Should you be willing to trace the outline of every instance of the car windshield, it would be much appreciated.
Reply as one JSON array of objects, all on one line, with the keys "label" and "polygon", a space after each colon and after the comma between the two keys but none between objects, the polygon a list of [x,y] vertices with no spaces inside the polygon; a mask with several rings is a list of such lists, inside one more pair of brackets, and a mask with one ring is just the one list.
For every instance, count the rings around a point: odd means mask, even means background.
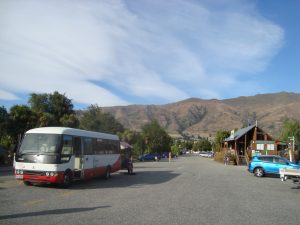
[{"label": "car windshield", "polygon": [[57,153],[58,151],[61,138],[60,139],[61,135],[55,134],[37,134],[32,133],[28,134],[25,134],[23,141],[18,152],[20,154],[50,154]]}]

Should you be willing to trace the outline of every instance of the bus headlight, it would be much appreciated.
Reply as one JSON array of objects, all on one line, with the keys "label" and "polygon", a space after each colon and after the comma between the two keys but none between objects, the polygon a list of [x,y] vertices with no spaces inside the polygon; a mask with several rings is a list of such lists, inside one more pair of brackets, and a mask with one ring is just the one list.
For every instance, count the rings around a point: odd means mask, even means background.
[{"label": "bus headlight", "polygon": [[47,176],[57,176],[57,172],[51,171],[46,171],[45,174]]},{"label": "bus headlight", "polygon": [[23,174],[23,170],[16,170],[16,172],[15,173],[19,175],[19,174],[22,175]]}]

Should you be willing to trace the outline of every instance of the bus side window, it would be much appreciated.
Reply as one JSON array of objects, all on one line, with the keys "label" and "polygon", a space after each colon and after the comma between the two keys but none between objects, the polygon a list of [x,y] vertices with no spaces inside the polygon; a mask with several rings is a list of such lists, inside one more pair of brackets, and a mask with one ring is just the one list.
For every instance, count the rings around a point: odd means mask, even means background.
[{"label": "bus side window", "polygon": [[120,152],[120,142],[118,141],[114,141],[114,154],[119,154]]},{"label": "bus side window", "polygon": [[73,147],[72,140],[72,136],[64,135],[63,138],[63,143],[62,150],[61,154],[64,155],[72,155],[73,153]]},{"label": "bus side window", "polygon": [[111,143],[110,149],[111,147],[111,154],[119,154],[120,150],[119,151],[120,146],[119,148],[120,144],[119,141],[111,141],[110,145]]},{"label": "bus side window", "polygon": [[97,139],[96,142],[96,149],[95,153],[98,154],[105,154],[105,151],[104,140],[100,139]]},{"label": "bus side window", "polygon": [[85,137],[84,140],[84,154],[87,155],[92,155],[93,153],[92,142],[92,138],[89,138]]},{"label": "bus side window", "polygon": [[105,146],[106,150],[106,154],[112,154],[113,147],[111,141],[112,140],[106,140],[106,145]]},{"label": "bus side window", "polygon": [[73,145],[74,149],[75,157],[80,157],[82,153],[81,150],[81,138],[79,137],[74,137],[73,140],[74,141]]}]

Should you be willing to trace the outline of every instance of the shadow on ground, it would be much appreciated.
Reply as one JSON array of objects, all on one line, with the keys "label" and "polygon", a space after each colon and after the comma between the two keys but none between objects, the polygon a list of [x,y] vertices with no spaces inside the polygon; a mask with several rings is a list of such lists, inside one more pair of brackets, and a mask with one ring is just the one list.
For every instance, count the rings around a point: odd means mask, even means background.
[{"label": "shadow on ground", "polygon": [[149,185],[158,184],[170,181],[180,174],[174,173],[171,171],[140,171],[142,172],[137,172],[133,175],[128,175],[127,173],[123,172],[112,174],[111,178],[107,180],[99,178],[87,181],[82,181],[74,182],[68,189],[87,189],[106,188],[110,188],[135,187],[139,187],[145,185]]},{"label": "shadow on ground", "polygon": [[34,216],[53,215],[65,214],[74,213],[78,213],[88,211],[90,211],[102,208],[107,208],[112,206],[99,206],[97,207],[78,208],[59,209],[49,210],[47,210],[34,212],[24,213],[15,214],[7,215],[0,216],[0,220],[10,219],[19,218],[29,217]]},{"label": "shadow on ground", "polygon": [[[112,174],[110,178],[106,180],[102,178],[95,178],[90,180],[86,180],[74,181],[67,189],[74,190],[87,189],[110,188],[116,188],[129,187],[136,188],[145,185],[150,185],[163,183],[171,180],[180,175],[171,171],[144,171],[136,172],[132,175],[127,174],[125,171],[120,171],[122,172]],[[34,185],[37,189],[39,187],[42,188],[60,188],[59,186],[47,184],[40,184]]]}]

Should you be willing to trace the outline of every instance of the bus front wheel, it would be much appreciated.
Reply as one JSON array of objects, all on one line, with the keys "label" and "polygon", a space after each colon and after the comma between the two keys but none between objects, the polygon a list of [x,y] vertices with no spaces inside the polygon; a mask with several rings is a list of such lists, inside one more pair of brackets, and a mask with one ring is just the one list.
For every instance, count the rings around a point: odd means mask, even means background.
[{"label": "bus front wheel", "polygon": [[65,188],[69,187],[72,181],[71,173],[69,172],[65,172],[64,175],[63,180],[61,184],[62,187]]},{"label": "bus front wheel", "polygon": [[23,181],[24,185],[28,186],[32,185],[32,183],[28,181]]}]

